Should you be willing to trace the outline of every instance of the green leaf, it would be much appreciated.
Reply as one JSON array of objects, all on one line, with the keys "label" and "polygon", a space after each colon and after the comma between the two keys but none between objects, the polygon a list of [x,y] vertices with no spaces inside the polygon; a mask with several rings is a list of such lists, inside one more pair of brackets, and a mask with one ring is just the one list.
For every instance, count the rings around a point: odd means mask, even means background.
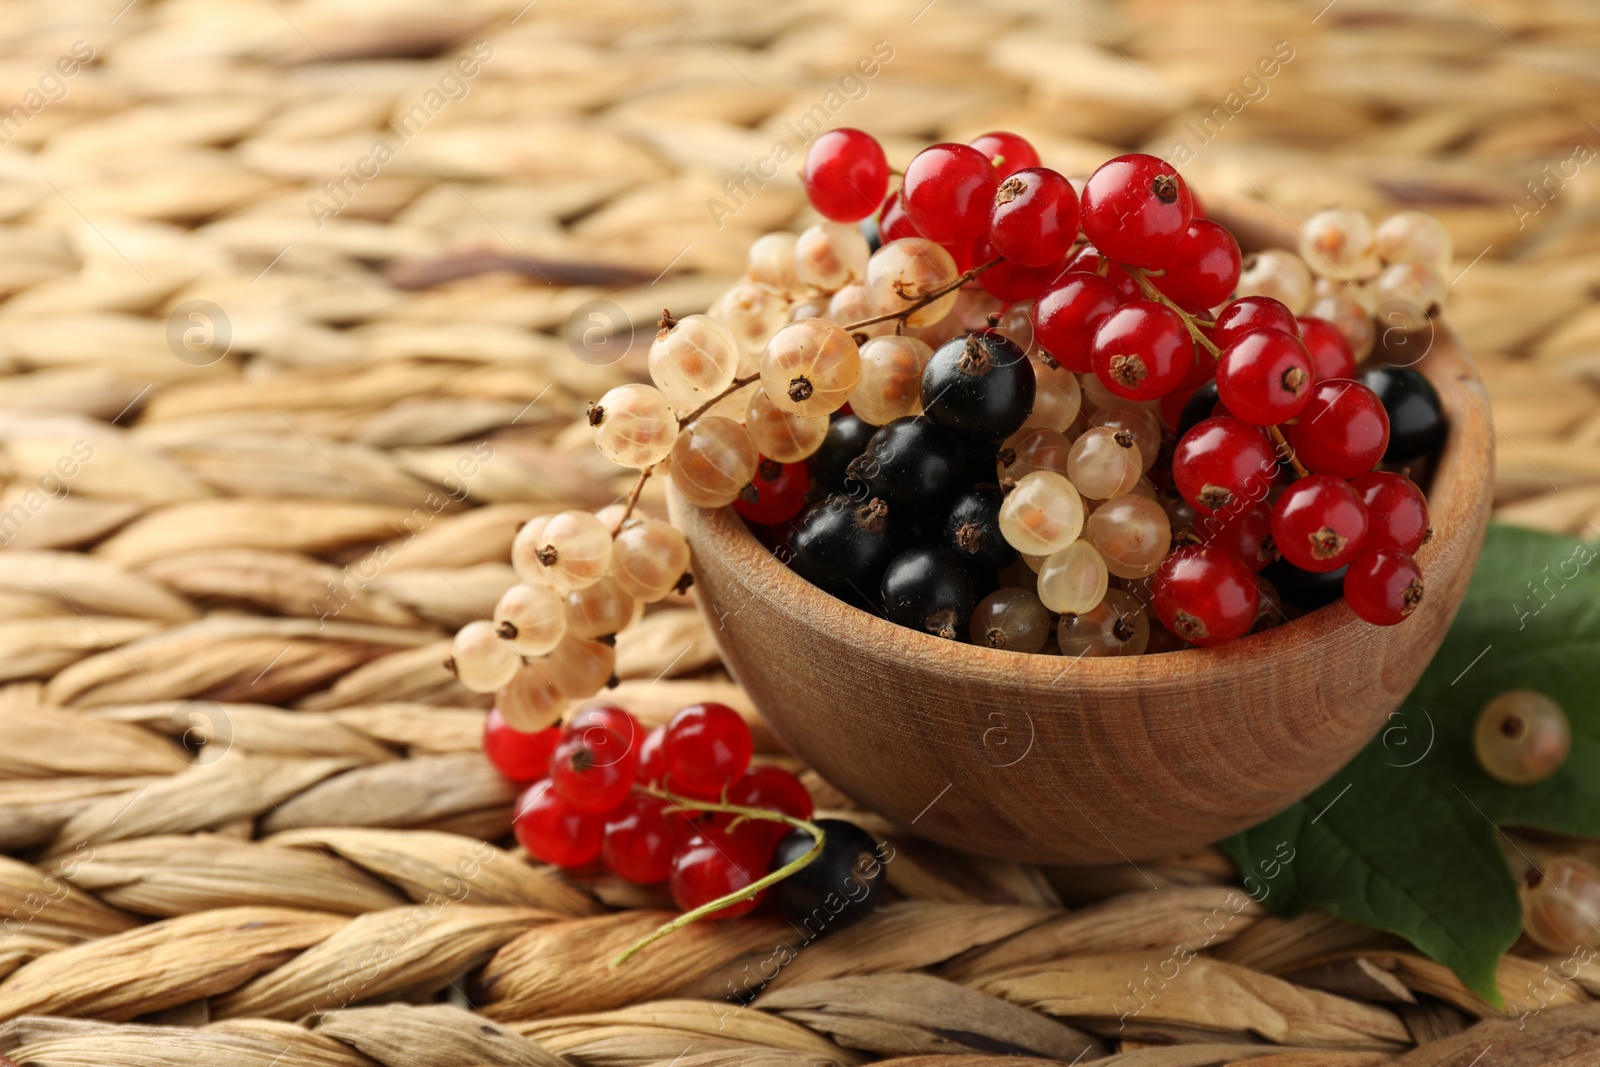
[{"label": "green leaf", "polygon": [[[1497,1006],[1503,1004],[1494,980],[1500,958],[1521,931],[1521,908],[1496,827],[1517,826],[1600,837],[1600,593],[1600,568],[1593,545],[1519,528],[1492,526],[1461,611],[1433,663],[1382,732],[1342,771],[1303,801],[1221,844],[1246,875],[1246,887],[1274,913],[1288,915],[1319,906],[1351,921],[1397,934],[1453,971],[1475,992]],[[1548,780],[1531,786],[1507,786],[1490,779],[1476,763],[1471,741],[1474,722],[1486,701],[1509,689],[1533,689],[1547,694],[1566,710],[1573,728],[1573,750],[1563,767]]]}]

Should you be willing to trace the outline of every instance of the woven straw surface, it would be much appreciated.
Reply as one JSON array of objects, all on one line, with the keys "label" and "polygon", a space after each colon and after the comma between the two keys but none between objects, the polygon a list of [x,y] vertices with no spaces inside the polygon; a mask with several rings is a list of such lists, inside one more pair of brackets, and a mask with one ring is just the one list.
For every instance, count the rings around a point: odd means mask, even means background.
[{"label": "woven straw surface", "polygon": [[[610,503],[628,479],[596,456],[579,419],[585,399],[638,372],[656,313],[701,309],[740,269],[751,238],[805,219],[793,165],[765,162],[809,118],[879,131],[902,164],[919,143],[1007,126],[1034,137],[1049,164],[1078,173],[1129,145],[1192,154],[1183,169],[1203,192],[1264,198],[1289,217],[1330,204],[1419,206],[1445,217],[1458,242],[1448,314],[1483,362],[1501,435],[1497,495],[1503,518],[1577,533],[1600,514],[1599,182],[1593,175],[1600,17],[1582,0],[1195,4],[1174,2],[543,0],[6,0],[0,26],[0,188],[0,1063],[109,1066],[853,1065],[874,1060],[967,1067],[1004,1055],[1162,1067],[1479,1063],[1592,1063],[1600,1024],[1593,973],[1558,984],[1526,944],[1503,964],[1508,1019],[1403,945],[1317,914],[1290,922],[1265,917],[1214,850],[1128,868],[1051,870],[959,857],[852,814],[891,839],[893,903],[861,928],[808,945],[775,919],[689,928],[614,971],[604,961],[660,920],[662,899],[606,878],[561,876],[506,848],[512,793],[477,752],[484,705],[440,667],[451,630],[485,613],[512,579],[506,556],[516,523],[540,512]],[[659,604],[619,645],[620,700],[652,724],[694,698],[745,706],[687,600]],[[767,992],[744,1008],[724,998],[766,979]],[[809,775],[823,811],[847,801]],[[758,732],[763,758],[788,759]]]}]

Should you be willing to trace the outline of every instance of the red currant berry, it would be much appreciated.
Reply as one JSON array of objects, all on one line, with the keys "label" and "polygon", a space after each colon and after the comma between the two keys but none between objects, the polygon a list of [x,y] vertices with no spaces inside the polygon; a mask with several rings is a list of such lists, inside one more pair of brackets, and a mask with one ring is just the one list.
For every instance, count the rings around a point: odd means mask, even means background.
[{"label": "red currant berry", "polygon": [[1201,219],[1191,222],[1159,265],[1165,273],[1151,278],[1154,285],[1174,301],[1186,307],[1211,308],[1227,299],[1237,286],[1241,270],[1241,255],[1238,244],[1228,230],[1216,223]]},{"label": "red currant berry", "polygon": [[883,246],[903,238],[922,236],[906,213],[900,191],[896,190],[885,200],[879,224],[880,241]]},{"label": "red currant berry", "polygon": [[516,783],[528,783],[544,778],[548,773],[550,756],[560,739],[560,731],[557,727],[531,732],[518,731],[506,724],[498,709],[491,709],[486,719],[483,740],[484,752],[490,763],[505,777]]},{"label": "red currant berry", "polygon": [[1174,484],[1180,494],[1202,514],[1230,515],[1254,502],[1264,500],[1277,476],[1277,456],[1268,437],[1259,427],[1231,417],[1213,417],[1196,424],[1180,440],[1173,451],[1172,468]]},{"label": "red currant berry", "polygon": [[[753,768],[731,786],[728,792],[728,803],[738,806],[776,811],[796,819],[809,820],[814,812],[814,804],[809,792],[796,776],[778,767],[765,765]],[[791,830],[788,825],[777,820],[746,819],[741,820],[733,835],[752,843],[762,855],[770,855],[771,848]],[[715,821],[716,826],[725,828],[739,817],[729,813],[719,813]]]},{"label": "red currant berry", "polygon": [[1085,184],[1081,200],[1082,223],[1085,234],[1101,252],[1116,262],[1150,267],[1167,257],[1192,220],[1192,202],[1186,185],[1174,167],[1159,158],[1143,154],[1128,154],[1112,159],[1098,168]]},{"label": "red currant berry", "polygon": [[1092,273],[1073,272],[1060,276],[1056,284],[1040,297],[1031,313],[1035,341],[1062,366],[1075,373],[1089,373],[1093,371],[1091,352],[1095,331],[1102,321],[1123,302],[1113,282]]},{"label": "red currant berry", "polygon": [[1350,344],[1341,330],[1328,320],[1312,316],[1300,316],[1297,320],[1301,337],[1311,359],[1314,374],[1317,381],[1354,378],[1356,370],[1356,361]]},{"label": "red currant berry", "polygon": [[[758,857],[749,845],[714,828],[706,828],[680,847],[674,857],[670,879],[670,889],[675,902],[682,911],[693,910],[729,894],[745,889],[765,875],[765,857]],[[754,897],[724,907],[709,914],[708,918],[723,919],[734,918],[747,914],[757,906],[759,898]]]},{"label": "red currant berry", "polygon": [[1303,345],[1293,334],[1278,329],[1260,329],[1238,335],[1222,351],[1217,363],[1216,376],[1219,398],[1237,418],[1262,426],[1274,426],[1293,418],[1306,406],[1313,384],[1310,360]]},{"label": "red currant berry", "polygon": [[1365,549],[1390,548],[1413,554],[1427,538],[1428,514],[1426,501],[1420,489],[1407,477],[1398,473],[1375,471],[1362,474],[1351,480],[1351,487],[1360,495],[1367,509],[1369,526]]},{"label": "red currant berry", "polygon": [[1350,563],[1363,547],[1368,527],[1366,509],[1359,494],[1343,479],[1327,474],[1314,474],[1297,480],[1281,494],[1273,507],[1272,528],[1276,547],[1286,561],[1302,570],[1318,573],[1330,572]]},{"label": "red currant berry", "polygon": [[1279,557],[1272,537],[1272,506],[1263,500],[1241,509],[1237,508],[1224,515],[1197,515],[1194,528],[1203,543],[1226,552],[1242,561],[1254,572],[1258,572]]},{"label": "red currant berry", "polygon": [[578,709],[562,730],[562,738],[583,737],[590,730],[596,728],[608,730],[626,742],[629,750],[636,754],[646,733],[632,715],[616,704],[602,701],[588,704]]},{"label": "red currant berry", "polygon": [[1345,575],[1343,586],[1346,601],[1357,616],[1370,623],[1381,626],[1394,625],[1404,621],[1422,601],[1424,588],[1421,572],[1414,559],[1406,552],[1391,548],[1370,548],[1358,553]]},{"label": "red currant berry", "polygon": [[945,143],[931,146],[918,154],[906,168],[902,195],[909,217],[925,237],[944,245],[971,244],[987,229],[992,201],[999,179],[993,166],[982,152],[967,145]]},{"label": "red currant berry", "polygon": [[785,464],[762,458],[748,487],[733,503],[734,510],[749,522],[765,525],[783,523],[798,515],[805,505],[805,498],[810,480],[809,465],[803,461]]},{"label": "red currant berry", "polygon": [[663,750],[666,729],[664,725],[650,730],[645,736],[639,750],[636,780],[648,784],[658,784],[666,774]]},{"label": "red currant berry", "polygon": [[969,143],[991,161],[999,178],[1003,179],[1021,169],[1038,167],[1041,163],[1037,152],[1029,141],[1011,132],[996,131],[981,135]]},{"label": "red currant berry", "polygon": [[1188,643],[1205,646],[1217,645],[1245,635],[1256,620],[1260,597],[1254,573],[1240,560],[1219,549],[1203,545],[1187,545],[1174,550],[1162,561],[1151,581],[1152,605],[1158,618],[1170,632]]},{"label": "red currant berry", "polygon": [[637,756],[625,740],[609,730],[599,726],[590,726],[580,734],[568,735],[553,751],[550,762],[550,777],[555,791],[576,811],[602,814],[612,809],[628,795],[635,780]]},{"label": "red currant berry", "polygon": [[1069,181],[1057,172],[1046,168],[1032,167],[1015,172],[1003,180],[995,193],[990,232],[995,249],[1009,260],[1027,266],[1042,267],[1059,263],[1071,248],[1078,234],[1079,210],[1077,197]]},{"label": "red currant berry", "polygon": [[1217,314],[1214,325],[1210,330],[1210,338],[1219,349],[1225,349],[1239,336],[1256,329],[1276,328],[1293,335],[1298,335],[1298,321],[1286,305],[1271,297],[1252,295],[1238,298],[1230,302]]},{"label": "red currant berry", "polygon": [[1178,387],[1191,368],[1193,360],[1193,343],[1182,319],[1175,311],[1161,304],[1140,300],[1123,305],[1106,317],[1096,329],[1091,351],[1091,363],[1097,376],[1114,394],[1138,401],[1156,400]]},{"label": "red currant berry", "polygon": [[612,872],[630,882],[645,885],[663,882],[671,875],[674,855],[681,844],[680,836],[681,820],[669,817],[664,803],[656,797],[633,793],[605,817],[601,859]]},{"label": "red currant berry", "polygon": [[1195,344],[1193,363],[1189,372],[1179,386],[1180,390],[1194,390],[1214,379],[1217,361],[1206,348]]},{"label": "red currant berry", "polygon": [[568,868],[583,866],[595,860],[601,852],[604,824],[603,815],[576,810],[555,791],[550,780],[532,784],[517,800],[513,820],[513,832],[520,845],[532,856],[540,861]]},{"label": "red currant berry", "polygon": [[719,703],[702,703],[679,710],[667,725],[663,745],[663,755],[669,789],[676,793],[701,799],[715,799],[721,796],[723,789],[741,776],[748,767],[754,745],[748,726],[735,710]]},{"label": "red currant berry", "polygon": [[839,128],[822,133],[813,141],[807,153],[804,171],[804,182],[808,198],[819,213],[835,222],[855,222],[872,214],[883,200],[888,187],[889,167],[881,145],[869,134],[854,128]]},{"label": "red currant berry", "polygon": [[1308,400],[1295,423],[1284,428],[1285,438],[1303,465],[1313,471],[1348,479],[1371,470],[1384,455],[1390,437],[1388,417],[1377,395],[1365,385],[1349,380],[1332,380],[1317,383],[1310,391]]},{"label": "red currant berry", "polygon": [[1066,268],[1068,272],[1084,272],[1098,275],[1109,280],[1116,288],[1122,303],[1143,298],[1142,290],[1132,276],[1121,266],[1104,258],[1093,245],[1084,245],[1069,257]]},{"label": "red currant berry", "polygon": [[[993,295],[1008,303],[1033,301],[1064,272],[1064,261],[1060,260],[1042,267],[1028,266],[1003,259],[978,276],[979,285]],[[974,248],[973,261],[980,264],[990,262],[998,255],[990,237],[986,235],[979,239]]]},{"label": "red currant berry", "polygon": [[[1174,431],[1178,428],[1184,410],[1199,388],[1180,385],[1179,389],[1162,397],[1157,406],[1157,412],[1164,430]],[[1196,349],[1196,362],[1198,363],[1201,352]]]}]

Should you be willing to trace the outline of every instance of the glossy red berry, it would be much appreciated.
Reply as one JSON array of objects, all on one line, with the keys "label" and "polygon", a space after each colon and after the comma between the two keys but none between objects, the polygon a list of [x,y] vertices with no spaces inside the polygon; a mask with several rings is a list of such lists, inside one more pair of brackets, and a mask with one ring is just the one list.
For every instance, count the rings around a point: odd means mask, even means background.
[{"label": "glossy red berry", "polygon": [[1286,305],[1271,297],[1252,295],[1233,300],[1218,312],[1214,325],[1209,331],[1211,340],[1220,349],[1226,349],[1237,337],[1254,330],[1268,328],[1280,329],[1292,335],[1298,334],[1298,321]]},{"label": "glossy red berry", "polygon": [[1116,287],[1121,303],[1144,298],[1137,281],[1121,266],[1103,257],[1093,245],[1084,245],[1068,257],[1066,271],[1091,273],[1106,278]]},{"label": "glossy red berry", "polygon": [[1293,418],[1305,407],[1311,394],[1313,381],[1309,357],[1300,341],[1292,334],[1278,329],[1259,329],[1234,337],[1218,359],[1215,375],[1219,398],[1237,418],[1260,426],[1274,426]]},{"label": "glossy red berry", "polygon": [[1065,274],[1039,298],[1031,314],[1035,341],[1058,363],[1075,373],[1089,373],[1093,371],[1091,356],[1094,334],[1100,323],[1123,302],[1115,285],[1106,279],[1091,273],[1072,272]]},{"label": "glossy red berry", "polygon": [[1031,167],[1013,173],[1002,181],[996,190],[989,234],[997,252],[1013,262],[1027,266],[1040,267],[1058,264],[1071,248],[1078,234],[1079,210],[1077,197],[1069,181],[1057,172],[1047,168]]},{"label": "glossy red berry", "polygon": [[1152,605],[1157,617],[1169,631],[1188,643],[1205,646],[1220,644],[1246,634],[1255,621],[1259,604],[1258,586],[1253,572],[1242,561],[1219,549],[1201,544],[1178,547],[1163,560],[1151,581]]},{"label": "glossy red berry", "polygon": [[557,794],[578,812],[604,813],[617,806],[631,791],[635,778],[637,756],[624,739],[604,727],[590,726],[580,734],[569,734],[553,751],[550,762],[551,782]]},{"label": "glossy red berry", "polygon": [[597,813],[581,812],[574,808],[555,791],[550,780],[534,783],[518,798],[513,819],[513,832],[519,844],[532,856],[540,861],[564,867],[580,867],[595,861],[601,851],[605,817]]},{"label": "glossy red berry", "polygon": [[679,710],[668,723],[663,743],[663,755],[669,791],[701,799],[719,799],[724,788],[744,774],[751,758],[753,743],[749,728],[736,711],[720,703],[702,703]]},{"label": "glossy red berry", "polygon": [[[687,841],[675,854],[670,877],[670,890],[676,904],[683,911],[693,910],[729,894],[745,889],[765,875],[765,857],[759,857],[750,845],[713,828],[706,828]],[[746,915],[758,905],[759,896],[727,906],[709,914],[707,918],[726,919]]]},{"label": "glossy red berry", "polygon": [[804,182],[808,198],[819,213],[835,222],[855,222],[873,213],[884,199],[888,187],[889,167],[881,145],[869,134],[854,128],[839,128],[822,133],[813,141],[807,153],[804,171]]},{"label": "glossy red berry", "polygon": [[680,832],[683,822],[668,816],[665,803],[657,798],[641,794],[631,794],[605,817],[601,859],[611,871],[628,881],[644,885],[665,881],[672,873],[674,854],[681,845]]},{"label": "glossy red berry", "polygon": [[1314,376],[1317,381],[1354,378],[1356,370],[1356,361],[1350,344],[1341,330],[1328,320],[1313,316],[1299,316],[1297,320],[1302,340],[1311,359]]},{"label": "glossy red berry", "polygon": [[1315,573],[1331,572],[1351,562],[1364,546],[1368,527],[1366,509],[1359,494],[1344,479],[1326,474],[1314,474],[1300,479],[1285,489],[1274,505],[1272,524],[1274,541],[1283,558],[1293,566]]},{"label": "glossy red berry", "polygon": [[[999,263],[980,274],[977,280],[982,288],[1007,303],[1017,303],[1035,300],[1064,273],[1064,259],[1045,266],[1027,266],[1003,258]],[[997,252],[989,235],[983,235],[974,246],[972,259],[975,264],[987,263],[995,259]]]},{"label": "glossy red berry", "polygon": [[734,510],[749,522],[765,525],[781,523],[793,518],[803,510],[810,481],[809,465],[805,461],[783,464],[762,457],[748,487],[733,503]]},{"label": "glossy red berry", "polygon": [[640,746],[636,774],[637,781],[649,784],[658,784],[666,774],[663,747],[666,729],[664,725],[656,727],[648,732]]},{"label": "glossy red berry", "polygon": [[[764,765],[753,768],[732,785],[728,792],[728,803],[738,806],[776,811],[796,819],[809,820],[814,812],[814,805],[810,793],[796,776],[778,767]],[[788,824],[773,820],[761,820],[744,818],[733,832],[734,836],[752,843],[757,850],[769,855],[771,848],[791,830]],[[715,824],[724,829],[740,817],[728,813],[718,813]]]},{"label": "glossy red berry", "polygon": [[902,196],[909,217],[925,237],[945,245],[972,243],[987,229],[993,196],[1000,180],[994,167],[983,153],[967,145],[944,143],[934,145],[920,152],[906,168]]},{"label": "glossy red berry", "polygon": [[1310,392],[1308,400],[1295,423],[1284,428],[1285,438],[1304,466],[1313,471],[1349,479],[1371,470],[1384,455],[1390,436],[1389,420],[1381,402],[1373,391],[1360,383],[1349,380],[1331,380],[1317,383]]},{"label": "glossy red berry", "polygon": [[502,775],[516,783],[528,783],[544,778],[548,773],[550,756],[560,739],[561,731],[557,727],[531,732],[518,731],[507,725],[497,709],[491,709],[486,719],[483,737],[484,752],[489,761]]},{"label": "glossy red berry", "polygon": [[1241,271],[1241,254],[1237,242],[1229,231],[1216,223],[1201,219],[1191,222],[1169,252],[1158,264],[1164,273],[1151,278],[1154,285],[1171,299],[1187,308],[1208,309],[1226,300],[1235,291]]},{"label": "glossy red berry", "polygon": [[1420,489],[1406,476],[1392,472],[1372,471],[1351,479],[1351,487],[1361,496],[1368,513],[1368,531],[1365,549],[1392,548],[1407,553],[1415,553],[1426,539],[1428,527],[1428,513],[1426,501]]},{"label": "glossy red berry", "polygon": [[613,703],[598,701],[580,707],[562,729],[562,738],[583,737],[592,729],[608,730],[626,742],[629,750],[636,755],[646,735],[642,727],[625,709]]},{"label": "glossy red berry", "polygon": [[1234,508],[1221,515],[1197,515],[1193,530],[1203,543],[1226,552],[1245,563],[1252,571],[1258,572],[1279,557],[1272,536],[1272,506],[1262,499],[1243,508]]},{"label": "glossy red berry", "polygon": [[1357,616],[1370,623],[1382,626],[1398,624],[1406,619],[1423,599],[1424,585],[1420,569],[1410,554],[1394,548],[1368,548],[1357,555],[1345,575],[1343,586],[1346,601]]},{"label": "glossy red berry", "polygon": [[981,135],[969,143],[987,157],[996,169],[997,176],[1003,179],[1021,169],[1038,167],[1041,163],[1037,152],[1029,141],[1016,134],[1003,131],[996,131]]},{"label": "glossy red berry", "polygon": [[1141,266],[1153,266],[1168,256],[1192,220],[1192,202],[1186,185],[1174,167],[1159,158],[1143,154],[1129,154],[1113,158],[1098,168],[1085,184],[1081,201],[1082,226],[1086,235],[1104,255],[1117,262]]},{"label": "glossy red berry", "polygon": [[1123,305],[1106,317],[1096,329],[1091,351],[1091,363],[1097,376],[1114,394],[1138,401],[1156,400],[1177,388],[1189,372],[1193,361],[1193,343],[1181,317],[1166,305],[1140,300]]},{"label": "glossy red berry", "polygon": [[1173,482],[1180,494],[1202,514],[1230,515],[1266,498],[1277,476],[1277,456],[1269,438],[1260,428],[1233,417],[1213,417],[1196,424],[1180,440],[1174,450],[1172,462]]},{"label": "glossy red berry", "polygon": [[898,189],[885,200],[879,223],[880,244],[887,245],[893,241],[905,238],[923,236],[907,215]]}]

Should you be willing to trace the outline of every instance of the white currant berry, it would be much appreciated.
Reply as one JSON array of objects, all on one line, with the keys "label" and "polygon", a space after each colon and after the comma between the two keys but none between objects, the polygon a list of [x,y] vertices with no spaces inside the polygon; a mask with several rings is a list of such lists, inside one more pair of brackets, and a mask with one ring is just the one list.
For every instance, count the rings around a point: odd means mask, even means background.
[{"label": "white currant berry", "polygon": [[1038,572],[1038,596],[1046,607],[1058,613],[1077,613],[1091,610],[1103,600],[1107,592],[1109,577],[1105,562],[1094,546],[1080,538],[1046,558]]},{"label": "white currant berry", "polygon": [[1482,768],[1495,780],[1514,785],[1526,785],[1545,780],[1559,770],[1566,760],[1571,748],[1571,727],[1564,710],[1546,695],[1531,690],[1513,690],[1501,694],[1489,702],[1479,715],[1474,732],[1474,751]]},{"label": "white currant berry", "polygon": [[1407,263],[1424,263],[1439,272],[1447,271],[1453,256],[1453,241],[1448,230],[1440,220],[1431,215],[1416,210],[1403,210],[1390,216],[1381,223],[1375,232],[1375,249],[1379,258],[1386,264]]},{"label": "white currant berry", "polygon": [[664,396],[681,412],[690,412],[727,389],[736,376],[739,363],[738,343],[728,325],[706,315],[690,315],[678,320],[665,319],[651,346],[648,357],[649,374]]},{"label": "white currant berry", "polygon": [[1600,869],[1577,856],[1558,856],[1527,872],[1520,892],[1524,913],[1524,929],[1530,938],[1544,948],[1556,953],[1572,953],[1580,948],[1592,949],[1600,943]]},{"label": "white currant berry", "polygon": [[[829,301],[824,318],[842,326],[876,318],[892,310],[862,283],[852,283],[844,286],[834,293]],[[856,328],[852,335],[867,338],[890,335],[895,332],[896,322],[891,319]]]},{"label": "white currant berry", "polygon": [[1258,295],[1278,300],[1297,316],[1304,313],[1313,300],[1313,278],[1310,270],[1297,253],[1283,249],[1267,249],[1249,255],[1244,258],[1236,291],[1238,297]]},{"label": "white currant berry", "polygon": [[1351,281],[1360,281],[1375,276],[1379,267],[1373,229],[1364,213],[1353,209],[1332,209],[1319,212],[1306,221],[1302,230],[1299,251],[1311,271],[1317,275]]},{"label": "white currant berry", "polygon": [[1141,452],[1131,432],[1102,426],[1089,429],[1074,441],[1068,459],[1068,477],[1083,496],[1097,500],[1105,500],[1128,493],[1138,482],[1143,470]]},{"label": "white currant berry", "polygon": [[511,680],[522,660],[511,644],[499,636],[493,623],[487,620],[479,619],[468,623],[457,632],[453,640],[451,657],[456,675],[464,687],[474,692],[491,693],[501,688]]},{"label": "white currant berry", "polygon": [[926,343],[913,337],[890,335],[870,339],[860,349],[861,369],[860,376],[849,400],[853,413],[872,425],[881,426],[905,416],[922,414],[921,383],[923,371],[932,355],[932,350]]},{"label": "white currant berry", "polygon": [[634,623],[643,615],[643,605],[621,587],[620,583],[611,575],[607,575],[598,582],[586,588],[569,592],[565,599],[565,612],[567,623],[567,632],[581,639],[591,640],[615,635]]},{"label": "white currant berry", "polygon": [[642,469],[661,461],[669,454],[678,429],[676,411],[662,392],[646,384],[627,384],[611,389],[589,408],[588,418],[598,450],[614,463],[634,469]]},{"label": "white currant berry", "polygon": [[797,275],[797,242],[795,234],[784,232],[772,232],[764,235],[752,243],[748,253],[747,272],[751,280],[783,292],[789,292],[797,288],[801,279]]},{"label": "white currant berry", "polygon": [[789,320],[790,302],[783,293],[771,287],[752,281],[736,283],[714,303],[708,314],[728,327],[740,348],[741,359],[736,369],[736,376],[744,378],[755,371],[759,355],[774,333]]},{"label": "white currant berry", "polygon": [[800,234],[794,248],[796,273],[800,282],[831,293],[850,283],[864,280],[871,250],[864,236],[857,226],[831,221],[825,221],[808,228]]},{"label": "white currant berry", "polygon": [[540,528],[532,554],[538,580],[562,592],[583,588],[598,581],[608,570],[612,545],[611,530],[592,513],[573,510],[552,515]]},{"label": "white currant berry", "polygon": [[1109,572],[1119,578],[1136,579],[1152,575],[1169,552],[1172,536],[1170,521],[1161,505],[1152,498],[1130,493],[1106,501],[1086,519],[1083,537],[1099,550]]},{"label": "white currant berry", "polygon": [[674,486],[689,502],[701,507],[716,508],[730,504],[754,475],[759,456],[750,435],[742,425],[730,419],[706,415],[681,431],[670,458],[671,475]]},{"label": "white currant berry", "polygon": [[669,524],[654,519],[631,519],[618,533],[614,542],[612,574],[623,589],[643,603],[654,603],[666,597],[677,585],[687,570],[690,562],[690,549],[682,533]]},{"label": "white currant berry", "polygon": [[780,463],[793,463],[807,458],[816,452],[825,439],[830,423],[827,415],[805,417],[792,415],[773,404],[763,389],[756,388],[750,397],[744,415],[744,423],[760,455]]},{"label": "white currant berry", "polygon": [[762,355],[760,369],[762,387],[774,405],[788,413],[800,416],[828,415],[842,407],[857,383],[861,370],[860,353],[855,341],[837,324],[821,318],[787,324],[774,335]]},{"label": "white currant berry", "polygon": [[1069,545],[1079,537],[1084,521],[1084,510],[1080,495],[1066,477],[1052,471],[1039,470],[1022,477],[1003,500],[999,514],[999,523],[1005,540],[1022,554],[1047,556]]},{"label": "white currant berry", "polygon": [[1141,655],[1147,650],[1150,638],[1150,623],[1143,604],[1135,597],[1122,590],[1108,589],[1103,600],[1087,612],[1062,614],[1057,627],[1058,645],[1062,655],[1095,657]]},{"label": "white currant berry", "polygon": [[[867,285],[877,300],[893,310],[899,310],[954,282],[960,273],[952,256],[942,246],[923,238],[902,238],[885,245],[872,255],[867,268]],[[936,323],[950,313],[957,301],[957,292],[951,291],[910,313],[905,319],[907,326],[918,327]]]},{"label": "white currant berry", "polygon": [[495,705],[504,720],[512,729],[530,733],[547,728],[557,722],[570,702],[543,673],[527,665],[518,668],[509,682],[496,693]]},{"label": "white currant berry", "polygon": [[529,657],[544,656],[559,643],[567,629],[565,604],[560,594],[545,584],[519,584],[508,589],[497,604],[493,618],[498,634],[510,643],[521,656]]}]

